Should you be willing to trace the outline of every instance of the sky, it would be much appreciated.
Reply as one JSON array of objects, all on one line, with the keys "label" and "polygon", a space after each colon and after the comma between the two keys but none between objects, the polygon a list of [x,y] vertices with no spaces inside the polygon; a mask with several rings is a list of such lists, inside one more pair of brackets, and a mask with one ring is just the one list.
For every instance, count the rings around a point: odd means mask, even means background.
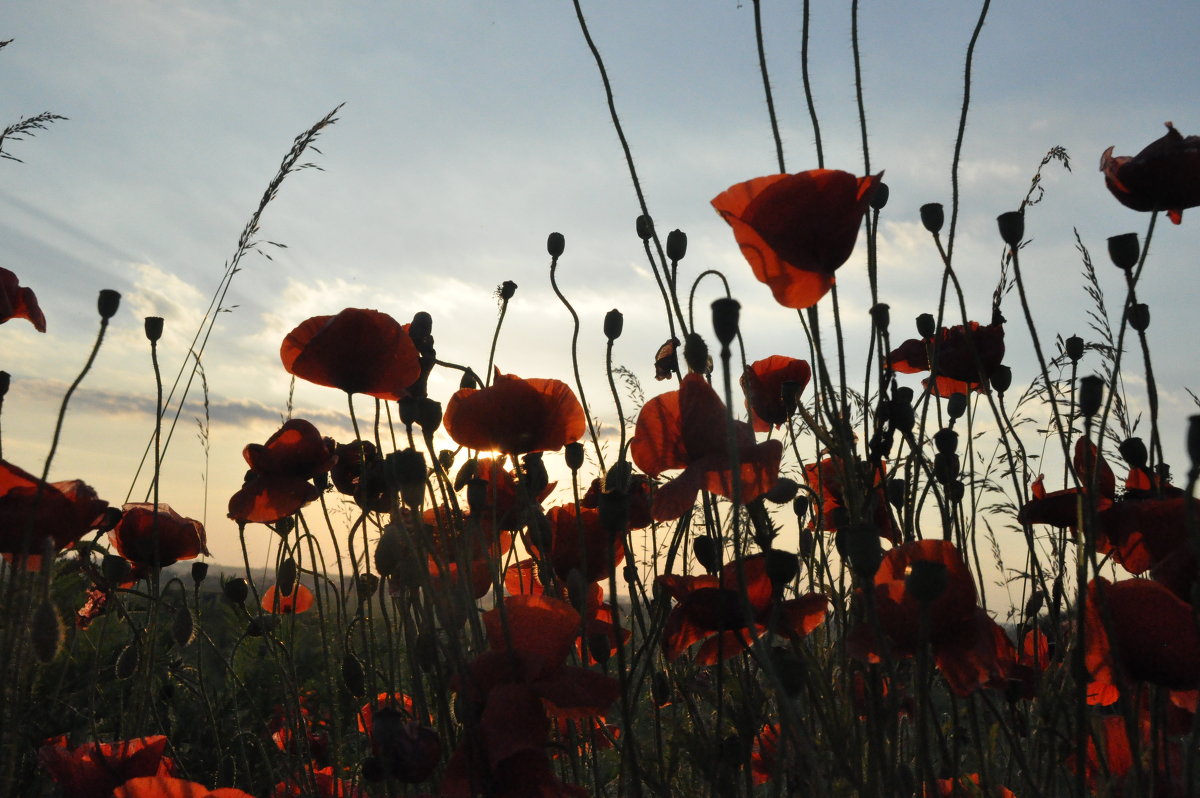
[{"label": "sky", "polygon": [[[653,380],[653,354],[668,335],[658,293],[633,230],[639,210],[597,72],[571,3],[529,0],[413,2],[198,2],[8,0],[0,21],[0,120],[7,124],[46,110],[68,118],[4,149],[22,161],[0,161],[0,263],[36,291],[49,322],[45,336],[19,320],[0,327],[0,366],[14,377],[2,412],[4,458],[40,474],[64,390],[79,371],[96,333],[95,293],[113,287],[125,297],[92,370],[72,401],[50,478],[86,480],[114,505],[123,502],[152,428],[155,385],[141,318],[166,317],[159,355],[168,380],[177,372],[244,226],[295,137],[340,104],[336,123],[322,133],[308,168],[289,177],[261,220],[262,252],[242,261],[203,357],[208,394],[207,458],[200,432],[203,396],[192,390],[166,461],[160,497],[185,515],[205,519],[215,562],[240,562],[240,545],[224,506],[244,475],[243,445],[266,440],[286,413],[290,379],[279,363],[279,344],[301,320],[351,307],[376,307],[405,322],[420,309],[432,313],[439,357],[484,370],[496,315],[496,285],[517,282],[495,360],[503,372],[570,380],[570,318],[551,292],[544,239],[553,230],[567,237],[557,277],[584,323],[580,341],[584,388],[610,422],[600,323],[611,307],[626,314],[613,359],[638,374],[647,397],[666,389]],[[1104,253],[1108,235],[1145,231],[1149,216],[1125,209],[1108,194],[1096,166],[1105,148],[1132,155],[1174,125],[1186,135],[1200,132],[1200,90],[1175,54],[1191,52],[1200,14],[1192,0],[1007,0],[993,3],[977,44],[961,168],[962,209],[954,255],[972,314],[985,317],[1003,254],[994,216],[1018,206],[1043,155],[1054,145],[1068,149],[1072,169],[1046,167],[1044,201],[1028,211],[1023,263],[1042,339],[1091,333],[1074,230],[1093,255],[1110,308],[1120,307],[1123,283]],[[677,227],[690,235],[684,277],[719,268],[741,305],[748,358],[805,354],[800,326],[753,277],[709,200],[732,184],[778,171],[755,48],[752,3],[732,0],[592,0],[582,7],[606,66],[651,214],[662,233]],[[966,0],[882,0],[860,4],[858,30],[871,171],[883,170],[892,196],[880,219],[880,294],[892,307],[894,337],[914,335],[909,319],[934,307],[941,265],[917,213],[924,202],[951,203],[950,166],[962,95],[965,49],[981,6]],[[1197,407],[1184,389],[1200,390],[1191,344],[1197,333],[1192,299],[1199,212],[1190,211],[1181,226],[1159,224],[1140,294],[1149,305],[1169,460],[1184,471],[1180,429]],[[809,65],[828,167],[863,174],[848,2],[813,0]],[[818,165],[801,80],[800,2],[762,2],[767,57],[789,172]],[[869,304],[862,243],[838,276],[850,352],[862,351]],[[342,441],[350,437],[342,393],[300,382],[293,411]],[[1019,385],[1035,379],[1032,352],[1014,294],[1004,298],[1009,356]],[[458,378],[448,371],[430,382],[434,398],[447,399]],[[246,537],[259,560],[272,533],[251,526]],[[717,294],[715,281],[697,290],[698,315]],[[1130,372],[1131,402],[1143,407],[1136,368]]]}]

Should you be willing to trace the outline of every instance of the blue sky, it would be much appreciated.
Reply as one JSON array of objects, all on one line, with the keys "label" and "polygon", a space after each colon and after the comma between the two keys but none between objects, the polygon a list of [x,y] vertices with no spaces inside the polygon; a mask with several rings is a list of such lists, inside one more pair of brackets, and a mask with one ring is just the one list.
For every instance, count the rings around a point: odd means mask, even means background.
[{"label": "blue sky", "polygon": [[[569,2],[107,2],[14,0],[0,19],[0,38],[15,40],[0,55],[0,121],[49,110],[70,117],[32,139],[5,146],[25,163],[0,162],[0,262],[36,290],[50,325],[44,337],[22,322],[3,326],[0,366],[15,376],[3,419],[5,458],[40,471],[61,392],[78,371],[94,333],[94,294],[107,286],[125,294],[121,315],[68,420],[53,478],[83,478],[119,505],[150,427],[153,385],[140,317],[165,315],[164,370],[176,370],[240,232],[293,138],[339,103],[346,103],[311,160],[323,168],[293,175],[264,217],[261,237],[288,246],[250,259],[236,276],[205,360],[213,415],[207,520],[217,561],[237,558],[236,536],[221,516],[244,471],[240,448],[270,435],[285,407],[289,382],[277,359],[281,338],[302,319],[352,306],[376,307],[406,321],[418,309],[433,312],[440,356],[483,369],[496,309],[492,291],[504,279],[519,283],[496,360],[505,372],[569,379],[569,318],[550,292],[544,241],[553,229],[567,236],[559,281],[583,318],[584,381],[590,397],[604,396],[602,317],[613,306],[627,317],[615,359],[633,369],[653,396],[652,356],[667,334],[661,304],[632,229],[638,209],[593,63]],[[993,218],[1018,204],[1043,153],[1057,144],[1071,152],[1073,172],[1048,167],[1045,202],[1029,212],[1024,262],[1044,338],[1088,332],[1073,227],[1093,253],[1112,306],[1120,306],[1120,281],[1103,252],[1107,236],[1144,229],[1148,218],[1119,206],[1106,192],[1096,164],[1106,146],[1131,155],[1162,134],[1169,119],[1185,134],[1200,132],[1200,94],[1185,61],[1200,15],[1192,1],[1010,0],[993,4],[977,48],[972,103],[962,163],[963,209],[955,257],[973,314],[986,314],[1001,255]],[[685,274],[721,268],[743,306],[749,357],[804,354],[799,326],[752,277],[708,200],[733,183],[777,171],[757,64],[750,2],[584,2],[658,228],[689,233]],[[881,289],[902,338],[912,318],[936,302],[937,256],[917,217],[921,203],[950,200],[950,158],[961,98],[964,50],[979,7],[963,0],[888,0],[861,4],[859,29],[872,170],[884,169],[892,194],[880,228]],[[1199,212],[1189,211],[1180,227],[1160,224],[1141,294],[1151,306],[1164,418],[1177,429],[1196,408],[1182,388],[1200,388],[1189,344],[1196,336],[1192,295]],[[862,174],[847,2],[812,2],[810,59],[828,166]],[[763,2],[767,51],[789,171],[817,165],[800,78],[800,4]],[[187,516],[204,513],[198,476],[204,468],[192,403],[169,460],[162,497]],[[295,407],[328,434],[346,438],[342,395],[298,384]],[[839,276],[850,342],[859,341],[867,306],[860,250]],[[1030,349],[1013,295],[1006,300],[1009,352],[1019,381],[1033,379]],[[458,382],[451,374],[432,383],[443,400]]]}]

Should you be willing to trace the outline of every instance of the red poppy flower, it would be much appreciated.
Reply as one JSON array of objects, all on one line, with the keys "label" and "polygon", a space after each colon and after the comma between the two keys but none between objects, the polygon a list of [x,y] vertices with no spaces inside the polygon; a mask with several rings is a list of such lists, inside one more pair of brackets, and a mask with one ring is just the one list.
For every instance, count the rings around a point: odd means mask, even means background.
[{"label": "red poppy flower", "polygon": [[711,665],[746,650],[771,627],[777,635],[791,639],[803,638],[825,621],[829,601],[826,596],[814,593],[790,600],[778,600],[783,586],[776,588],[768,573],[768,554],[758,554],[725,564],[717,575],[681,576],[666,573],[655,581],[678,601],[667,619],[663,634],[664,654],[668,660],[675,660],[688,648],[698,642],[704,641],[695,658],[698,665]]},{"label": "red poppy flower", "polygon": [[164,756],[167,740],[166,736],[158,735],[113,743],[86,743],[72,749],[68,748],[65,736],[56,739],[38,749],[38,760],[61,787],[64,795],[81,798],[108,798],[118,786],[130,779],[142,776],[168,776],[175,771],[172,760]]},{"label": "red poppy flower", "polygon": [[1112,506],[1116,491],[1116,478],[1112,470],[1091,441],[1082,437],[1076,441],[1073,464],[1082,487],[1049,492],[1045,491],[1041,475],[1031,486],[1032,500],[1020,508],[1019,519],[1021,523],[1043,523],[1058,527],[1076,528],[1080,511],[1080,497],[1088,494],[1095,472],[1096,492],[1094,507],[1098,513]]},{"label": "red poppy flower", "polygon": [[312,317],[288,334],[281,347],[281,357],[285,370],[296,376],[319,385],[338,388],[349,393],[362,393],[386,400],[398,400],[406,395],[407,388],[421,377],[419,354],[408,333],[391,317],[376,310],[348,308],[333,316]]},{"label": "red poppy flower", "polygon": [[294,514],[305,505],[319,497],[320,491],[308,480],[331,470],[337,461],[331,440],[324,439],[311,423],[302,419],[290,419],[263,444],[247,444],[242,453],[250,468],[242,487],[229,501],[229,517],[245,523],[273,523]]},{"label": "red poppy flower", "polygon": [[790,409],[785,406],[782,391],[784,382],[798,383],[797,395],[804,390],[811,378],[811,369],[807,361],[779,355],[753,362],[743,373],[741,384],[751,415],[754,431],[765,432],[786,423],[790,415]]},{"label": "red poppy flower", "polygon": [[[633,474],[627,494],[628,504],[627,523],[630,530],[650,527],[654,520],[651,514],[651,481],[643,474]],[[599,509],[604,491],[602,478],[594,479],[585,495],[580,501],[580,506],[591,509]]]},{"label": "red poppy flower", "polygon": [[1015,798],[1014,792],[1001,785],[991,785],[990,789],[985,795],[982,791],[980,774],[970,773],[956,778],[936,779],[934,783],[936,791],[931,793],[924,787],[921,794],[927,798],[973,798],[986,795],[990,798]]},{"label": "red poppy flower", "polygon": [[[619,637],[614,620],[612,605],[603,601],[604,589],[597,583],[592,583],[587,586],[581,613],[584,633],[577,642],[576,648],[582,661],[589,665],[605,661],[614,654],[619,646],[631,638],[631,629],[621,628]],[[546,585],[541,578],[541,573],[535,560],[530,558],[512,564],[505,571],[505,587],[511,595],[550,595],[561,600],[569,600],[570,593],[566,585],[559,581],[556,588]]]},{"label": "red poppy flower", "polygon": [[107,502],[99,499],[93,489],[80,480],[46,483],[4,460],[0,460],[0,552],[11,556],[29,555],[27,564],[34,568],[33,557],[39,559],[48,540],[56,551],[72,545],[101,522]]},{"label": "red poppy flower", "polygon": [[569,386],[555,379],[525,379],[500,373],[497,369],[493,385],[482,389],[464,388],[455,393],[448,402],[443,421],[447,434],[460,445],[473,449],[501,452],[514,455],[542,451],[557,451],[567,444],[577,441],[585,432],[586,422],[582,407]]},{"label": "red poppy flower", "polygon": [[373,729],[374,721],[374,713],[376,709],[390,708],[399,712],[406,717],[413,718],[414,702],[410,696],[399,692],[382,692],[377,695],[375,699],[363,705],[359,710],[356,716],[357,729],[360,733],[371,734]]},{"label": "red poppy flower", "polygon": [[180,560],[192,559],[202,554],[208,555],[205,530],[199,521],[181,516],[168,505],[159,503],[156,512],[153,503],[131,503],[124,505],[122,518],[109,533],[109,538],[120,555],[139,565],[166,567]]},{"label": "red poppy flower", "polygon": [[0,324],[15,318],[23,318],[29,320],[37,331],[44,333],[46,329],[46,322],[35,295],[31,288],[20,286],[17,276],[8,269],[0,268]]},{"label": "red poppy flower", "polygon": [[565,582],[573,569],[578,569],[588,583],[607,579],[617,564],[624,560],[625,551],[622,539],[616,539],[602,526],[599,511],[583,508],[577,510],[574,503],[550,508],[547,513],[552,535],[551,552],[539,552],[534,545],[534,553],[548,558],[558,578]]},{"label": "red poppy flower", "polygon": [[977,322],[941,329],[936,336],[925,339],[908,339],[888,355],[891,368],[899,373],[917,373],[931,370],[931,357],[935,362],[937,373],[935,384],[930,390],[936,395],[943,396],[983,389],[985,383],[1001,364],[1005,351],[1004,342],[1003,319],[999,318],[984,327]]},{"label": "red poppy flower", "polygon": [[[815,463],[804,465],[804,474],[806,483],[820,503],[820,513],[816,521],[821,529],[832,532],[839,529],[846,506],[846,477],[845,466],[840,458],[827,457]],[[872,518],[880,536],[894,543],[899,541],[899,532],[892,520],[889,505],[884,490],[886,474],[882,467],[856,460],[856,466],[863,475],[859,483],[864,487],[869,479],[871,486],[867,491],[864,506],[874,508]]]},{"label": "red poppy flower", "polygon": [[[948,541],[921,540],[904,544],[888,551],[875,575],[873,593],[880,626],[892,656],[904,658],[914,656],[920,643],[921,603],[912,593],[906,579],[909,569],[917,562],[936,563],[945,568],[945,588],[924,609],[928,616],[928,640],[937,665],[953,691],[959,695],[968,695],[979,687],[1003,684],[1007,676],[1007,664],[1016,660],[1014,648],[1001,627],[978,606],[975,585],[956,547]],[[883,641],[877,640],[870,624],[864,624],[851,632],[847,648],[857,659],[878,663],[884,649]]]},{"label": "red poppy flower", "polygon": [[111,793],[113,798],[254,798],[250,794],[236,788],[223,788],[211,789],[199,783],[168,776],[148,776],[130,779]]},{"label": "red poppy flower", "polygon": [[1101,156],[1100,170],[1104,173],[1107,188],[1123,205],[1137,211],[1167,211],[1172,223],[1181,224],[1182,210],[1200,205],[1200,135],[1184,137],[1167,121],[1168,133],[1147,146],[1135,156],[1112,156],[1113,147],[1109,147]]},{"label": "red poppy flower", "polygon": [[750,264],[757,279],[770,287],[776,300],[785,307],[800,309],[815,305],[834,284],[834,272],[851,256],[870,197],[882,174],[860,178],[846,172],[834,170],[812,170],[791,175],[781,174],[761,177],[733,186],[712,200],[712,205],[731,226],[743,254]]},{"label": "red poppy flower", "polygon": [[273,585],[264,592],[261,602],[262,609],[266,612],[276,614],[296,614],[305,612],[313,606],[314,597],[311,591],[303,585],[296,584],[290,594],[284,595]]},{"label": "red poppy flower", "polygon": [[778,766],[777,762],[780,732],[780,724],[766,724],[759,733],[755,735],[752,750],[750,756],[750,765],[753,782],[757,784],[762,784],[768,781],[776,774]]},{"label": "red poppy flower", "polygon": [[316,789],[315,794],[316,798],[365,798],[366,793],[351,783],[334,776],[332,765],[324,768],[314,769],[298,778],[292,778],[276,785],[271,794],[272,798],[298,798],[311,796],[308,785],[312,784]]},{"label": "red poppy flower", "polygon": [[[700,374],[689,374],[682,381],[679,389],[651,399],[643,406],[629,450],[634,463],[649,476],[656,476],[666,470],[684,469],[682,474],[658,489],[652,505],[652,515],[656,521],[675,520],[691,509],[701,488],[732,499],[733,479],[727,429],[727,416],[724,404]],[[755,442],[753,430],[748,423],[734,421],[734,429],[740,470],[738,475],[742,502],[749,502],[765,494],[776,483],[783,446],[779,441]]]}]

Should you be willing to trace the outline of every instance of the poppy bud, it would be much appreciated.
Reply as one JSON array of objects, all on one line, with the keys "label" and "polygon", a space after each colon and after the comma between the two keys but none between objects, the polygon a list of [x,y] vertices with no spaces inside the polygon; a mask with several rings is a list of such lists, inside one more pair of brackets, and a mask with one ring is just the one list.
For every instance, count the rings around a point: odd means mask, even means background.
[{"label": "poppy bud", "polygon": [[940,562],[918,560],[911,563],[905,568],[905,590],[920,602],[932,602],[943,594],[948,585],[948,577],[946,565]]},{"label": "poppy bud", "polygon": [[896,389],[889,404],[888,418],[894,429],[906,435],[911,432],[915,424],[915,414],[912,404],[912,388],[902,387]]},{"label": "poppy bud", "polygon": [[1127,318],[1130,326],[1136,331],[1143,332],[1148,328],[1150,321],[1150,313],[1148,305],[1144,303],[1134,303],[1129,306],[1127,310]]},{"label": "poppy bud", "polygon": [[549,483],[547,470],[545,466],[542,452],[531,452],[522,457],[522,470],[525,481],[526,490],[530,496],[539,496]]},{"label": "poppy bud", "polygon": [[805,687],[806,666],[804,661],[788,648],[781,646],[773,647],[771,652],[780,684],[786,694],[791,697],[796,697]]},{"label": "poppy bud", "polygon": [[423,487],[427,472],[427,468],[423,452],[410,448],[389,453],[384,460],[391,475],[399,486],[414,483],[419,484]]},{"label": "poppy bud", "polygon": [[851,568],[859,578],[865,581],[873,578],[879,567],[882,560],[882,551],[877,530],[871,524],[859,523],[839,531],[836,541],[849,561]]},{"label": "poppy bud", "polygon": [[274,526],[274,531],[282,537],[286,537],[295,527],[295,520],[290,516],[278,520]]},{"label": "poppy bud", "polygon": [[1015,249],[1019,246],[1024,235],[1024,220],[1023,213],[1019,211],[1011,211],[998,215],[997,220],[999,232],[1002,239],[1007,245]]},{"label": "poppy bud", "polygon": [[406,555],[402,533],[397,525],[389,523],[384,528],[376,547],[374,561],[377,570],[381,576],[388,577],[398,575],[403,560]]},{"label": "poppy bud", "polygon": [[195,585],[199,585],[206,579],[209,567],[208,563],[200,561],[191,564],[191,577]]},{"label": "poppy bud", "polygon": [[553,258],[557,258],[561,256],[565,250],[565,237],[560,232],[551,232],[547,239],[547,250],[549,255]]},{"label": "poppy bud", "polygon": [[355,589],[360,602],[364,602],[368,600],[373,596],[377,589],[379,584],[379,578],[375,574],[369,573],[361,573],[356,576],[355,583]]},{"label": "poppy bud", "polygon": [[951,454],[956,451],[959,437],[957,432],[947,428],[940,430],[933,435],[933,438],[937,452]]},{"label": "poppy bud", "polygon": [[693,552],[698,562],[705,568],[708,573],[713,574],[717,572],[720,566],[719,559],[719,551],[716,541],[708,535],[701,535],[693,538]]},{"label": "poppy bud", "polygon": [[797,494],[800,485],[788,477],[779,477],[772,488],[765,494],[764,498],[772,503],[781,505],[792,501]]},{"label": "poppy bud", "polygon": [[608,636],[603,634],[588,635],[587,642],[587,649],[593,659],[603,668],[607,663],[610,658],[612,650],[610,640]]},{"label": "poppy bud", "polygon": [[621,336],[623,329],[623,316],[620,311],[616,309],[612,309],[605,316],[603,327],[604,334],[607,340],[614,341]]},{"label": "poppy bud", "polygon": [[1140,246],[1137,233],[1127,233],[1108,238],[1108,252],[1113,263],[1122,270],[1129,271],[1137,264],[1140,257]]},{"label": "poppy bud", "polygon": [[1189,457],[1191,461],[1193,470],[1200,469],[1200,415],[1193,415],[1189,417],[1189,424],[1187,434],[1187,449]]},{"label": "poppy bud", "polygon": [[886,303],[877,303],[869,311],[875,326],[882,333],[887,333],[890,321],[890,306]]},{"label": "poppy bud", "polygon": [[137,669],[139,658],[139,648],[136,638],[131,640],[129,644],[122,649],[117,658],[114,668],[116,678],[122,680],[127,679],[133,676]]},{"label": "poppy bud", "polygon": [[248,584],[244,578],[236,577],[225,581],[222,585],[222,591],[226,599],[235,604],[243,604],[248,596]]},{"label": "poppy bud", "polygon": [[442,419],[442,406],[440,402],[423,396],[417,403],[416,420],[424,432],[429,433],[435,432],[440,427]]},{"label": "poppy bud", "polygon": [[194,620],[190,609],[185,605],[181,605],[177,610],[171,626],[171,635],[173,640],[179,648],[185,648],[193,641],[195,634]]},{"label": "poppy bud", "polygon": [[811,502],[807,495],[797,495],[792,501],[792,509],[798,520],[802,520],[809,510]]},{"label": "poppy bud", "polygon": [[805,387],[802,383],[792,380],[785,380],[781,385],[781,398],[787,414],[790,417],[799,405],[799,398]]},{"label": "poppy bud", "polygon": [[469,511],[474,515],[478,515],[484,512],[489,506],[488,494],[489,484],[486,480],[473,478],[467,482],[466,489],[466,498]]},{"label": "poppy bud", "polygon": [[420,311],[414,314],[412,321],[409,326],[408,333],[415,343],[428,338],[432,333],[432,317],[428,312]]},{"label": "poppy bud", "polygon": [[35,655],[40,662],[47,663],[53,660],[58,653],[63,636],[63,624],[56,608],[49,599],[43,599],[34,612],[31,621],[30,631],[33,650]]},{"label": "poppy bud", "polygon": [[608,493],[628,491],[632,483],[632,466],[628,460],[621,459],[616,463],[604,474],[603,492]]},{"label": "poppy bud", "polygon": [[878,211],[883,209],[887,204],[890,194],[890,187],[885,183],[879,180],[876,184],[868,200],[870,207],[874,210]]},{"label": "poppy bud", "polygon": [[151,316],[144,319],[144,330],[146,338],[151,342],[157,342],[162,336],[164,324],[164,319],[161,317]]},{"label": "poppy bud", "polygon": [[958,456],[952,452],[943,452],[939,451],[935,456],[934,461],[934,475],[938,482],[944,485],[949,483],[958,477],[960,465]]},{"label": "poppy bud", "polygon": [[111,584],[119,584],[125,581],[129,576],[132,570],[131,562],[117,555],[110,554],[106,554],[101,561],[101,572],[106,580]]},{"label": "poppy bud", "polygon": [[907,485],[904,479],[899,477],[894,477],[888,480],[886,491],[889,502],[898,510],[903,508],[907,492]]},{"label": "poppy bud", "polygon": [[443,449],[438,452],[437,459],[438,464],[442,472],[448,474],[454,462],[455,454],[453,450]]},{"label": "poppy bud", "polygon": [[1074,335],[1064,340],[1064,352],[1072,363],[1076,363],[1082,358],[1085,348],[1085,342],[1078,335]]},{"label": "poppy bud", "polygon": [[928,203],[920,207],[920,215],[921,221],[926,230],[935,235],[939,233],[943,226],[944,222],[944,209],[942,204],[938,203]]},{"label": "poppy bud", "polygon": [[1035,618],[1044,604],[1045,596],[1045,592],[1038,590],[1031,595],[1026,604],[1024,610],[1024,614],[1026,618]]},{"label": "poppy bud", "polygon": [[1131,468],[1146,468],[1148,461],[1148,453],[1147,448],[1143,440],[1139,437],[1131,437],[1121,442],[1118,447],[1118,451],[1122,457]]},{"label": "poppy bud", "polygon": [[453,482],[453,487],[456,492],[461,491],[470,481],[476,477],[478,462],[476,458],[470,458],[464,462],[457,472]]},{"label": "poppy bud", "polygon": [[343,680],[349,693],[356,698],[361,698],[366,694],[365,673],[362,663],[353,653],[347,651],[343,658],[342,671]]},{"label": "poppy bud", "polygon": [[402,424],[407,428],[411,428],[416,421],[417,409],[417,402],[416,397],[406,395],[399,400],[398,404],[399,418]]},{"label": "poppy bud", "polygon": [[714,331],[719,342],[726,347],[735,339],[739,331],[740,303],[731,298],[721,298],[712,303],[712,310]]},{"label": "poppy bud", "polygon": [[1099,410],[1103,398],[1104,380],[1098,375],[1089,375],[1079,379],[1078,398],[1078,406],[1080,414],[1087,418],[1091,418]]},{"label": "poppy bud", "polygon": [[276,586],[279,593],[284,596],[290,596],[295,589],[297,576],[297,565],[294,559],[288,558],[283,561],[277,572]]},{"label": "poppy bud", "polygon": [[952,421],[962,417],[966,412],[968,401],[966,393],[952,393],[947,402],[947,413]]},{"label": "poppy bud", "polygon": [[682,231],[677,229],[671,231],[668,235],[666,243],[666,252],[667,256],[673,263],[684,259],[687,249],[687,235]]},{"label": "poppy bud", "polygon": [[497,292],[500,299],[507,301],[513,297],[518,286],[516,283],[510,280],[506,280],[498,287]]},{"label": "poppy bud", "polygon": [[584,465],[585,451],[584,445],[580,442],[576,441],[568,444],[564,448],[564,458],[567,466],[573,472],[577,472]]},{"label": "poppy bud", "polygon": [[0,371],[0,401],[6,395],[9,389],[11,380],[11,375],[5,371]]},{"label": "poppy bud", "polygon": [[588,591],[588,584],[582,572],[579,568],[571,568],[567,575],[566,584],[569,602],[577,611],[582,612],[586,603]]},{"label": "poppy bud", "polygon": [[635,225],[637,236],[643,241],[648,241],[654,236],[654,227],[652,218],[648,215],[642,214],[637,217]]},{"label": "poppy bud", "polygon": [[668,675],[662,671],[657,671],[652,675],[651,688],[651,695],[656,707],[661,708],[671,705],[671,688]]},{"label": "poppy bud", "polygon": [[439,655],[436,636],[427,632],[422,632],[417,636],[414,653],[417,663],[423,672],[432,673],[439,660]]},{"label": "poppy bud", "polygon": [[460,378],[459,389],[473,389],[480,386],[480,383],[477,376],[469,369],[467,369]]},{"label": "poppy bud", "polygon": [[868,450],[871,461],[877,461],[888,456],[890,453],[894,443],[895,430],[892,428],[879,428],[870,440]]},{"label": "poppy bud", "polygon": [[1012,379],[1011,367],[1000,365],[991,374],[989,381],[992,388],[1001,394],[1005,393],[1011,385]]},{"label": "poppy bud", "polygon": [[961,502],[965,495],[965,485],[961,479],[958,479],[945,485],[946,494],[948,499],[953,503]]},{"label": "poppy bud", "polygon": [[684,354],[685,360],[691,372],[704,375],[710,373],[712,369],[712,363],[707,345],[701,336],[695,333],[690,333],[685,337]]},{"label": "poppy bud", "polygon": [[97,304],[98,312],[102,319],[111,319],[118,312],[121,297],[120,293],[111,289],[104,289],[99,292]]},{"label": "poppy bud", "polygon": [[922,313],[916,319],[916,327],[919,336],[923,339],[928,339],[933,337],[936,331],[936,319],[932,314],[926,313]]},{"label": "poppy bud", "polygon": [[553,531],[548,518],[539,514],[530,519],[527,529],[529,538],[532,545],[542,557],[550,557],[553,547]]},{"label": "poppy bud", "polygon": [[799,559],[796,554],[775,549],[768,549],[766,555],[765,570],[776,592],[780,591],[794,580],[799,572]]}]

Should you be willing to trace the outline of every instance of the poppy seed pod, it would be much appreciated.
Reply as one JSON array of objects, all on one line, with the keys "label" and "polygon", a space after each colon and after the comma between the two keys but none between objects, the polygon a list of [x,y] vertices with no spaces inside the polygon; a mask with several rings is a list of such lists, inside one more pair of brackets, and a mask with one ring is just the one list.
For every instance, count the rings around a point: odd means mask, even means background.
[{"label": "poppy seed pod", "polygon": [[951,421],[955,420],[963,416],[967,409],[968,400],[966,393],[952,393],[947,402],[947,413]]},{"label": "poppy seed pod", "polygon": [[1189,424],[1187,434],[1187,449],[1189,457],[1191,461],[1193,470],[1200,470],[1200,415],[1193,415],[1189,417]]},{"label": "poppy seed pod", "polygon": [[673,263],[684,259],[687,249],[687,235],[679,229],[674,229],[668,235],[666,243],[666,252],[667,256]]},{"label": "poppy seed pod", "polygon": [[726,347],[735,339],[739,331],[740,303],[731,298],[722,298],[711,303],[714,331],[719,342]]},{"label": "poppy seed pod", "polygon": [[121,297],[120,293],[111,289],[104,289],[99,292],[97,303],[98,312],[102,319],[111,319],[118,312]]},{"label": "poppy seed pod", "polygon": [[1011,385],[1012,379],[1011,367],[1001,365],[995,369],[991,375],[989,380],[991,387],[1001,394],[1005,393]]},{"label": "poppy seed pod", "polygon": [[1118,447],[1118,451],[1127,464],[1132,468],[1145,468],[1148,463],[1148,450],[1143,440],[1139,437],[1131,437],[1121,442]]},{"label": "poppy seed pod", "polygon": [[518,286],[516,283],[510,280],[506,280],[498,287],[497,292],[498,296],[503,300],[508,300],[513,297]]},{"label": "poppy seed pod", "polygon": [[1019,211],[1011,211],[998,215],[997,220],[999,232],[1002,239],[1009,247],[1017,248],[1024,236],[1024,220],[1023,213]]},{"label": "poppy seed pod", "polygon": [[547,239],[547,252],[553,258],[557,258],[561,256],[565,250],[565,237],[560,232],[551,232]]},{"label": "poppy seed pod", "polygon": [[603,330],[606,339],[613,342],[621,336],[623,329],[623,316],[620,311],[614,308],[607,313],[604,319]]},{"label": "poppy seed pod", "polygon": [[890,322],[890,306],[885,303],[878,303],[869,310],[873,322],[876,328],[882,333],[887,333]]},{"label": "poppy seed pod", "polygon": [[643,241],[648,241],[654,236],[654,227],[652,218],[648,215],[642,214],[637,217],[635,225],[637,236]]},{"label": "poppy seed pod", "polygon": [[921,313],[916,319],[916,328],[919,336],[924,339],[932,338],[936,331],[936,319],[932,314],[926,313]]},{"label": "poppy seed pod", "polygon": [[144,332],[147,339],[151,342],[157,342],[162,336],[164,325],[164,321],[163,317],[151,316],[144,319]]},{"label": "poppy seed pod", "polygon": [[1137,263],[1140,257],[1140,245],[1137,233],[1127,233],[1107,238],[1110,260],[1119,268],[1126,271],[1131,270]]},{"label": "poppy seed pod", "polygon": [[887,204],[890,194],[890,189],[888,185],[882,181],[878,181],[868,201],[871,208],[876,211],[882,210]]},{"label": "poppy seed pod", "polygon": [[938,203],[928,203],[920,207],[920,215],[921,221],[926,230],[935,235],[939,233],[944,224],[944,209],[942,204]]},{"label": "poppy seed pod", "polygon": [[1144,303],[1134,303],[1129,306],[1127,310],[1127,316],[1130,326],[1136,331],[1143,332],[1148,328],[1150,321],[1150,313],[1148,305]]},{"label": "poppy seed pod", "polygon": [[933,436],[933,438],[936,449],[939,453],[953,454],[957,448],[959,438],[958,433],[951,429],[948,428],[937,431]]},{"label": "poppy seed pod", "polygon": [[567,466],[573,472],[578,471],[584,463],[585,448],[583,444],[577,441],[567,444],[564,448],[564,458]]},{"label": "poppy seed pod", "polygon": [[1078,394],[1078,408],[1081,415],[1090,419],[1100,408],[1103,399],[1104,379],[1097,375],[1089,375],[1079,379]]},{"label": "poppy seed pod", "polygon": [[684,352],[685,362],[691,372],[703,375],[711,372],[711,360],[708,347],[702,337],[695,333],[690,333],[685,337]]},{"label": "poppy seed pod", "polygon": [[1077,363],[1083,356],[1085,349],[1085,342],[1078,335],[1074,335],[1064,340],[1064,352],[1072,363]]},{"label": "poppy seed pod", "polygon": [[709,574],[716,574],[720,567],[718,546],[715,540],[706,534],[693,538],[693,551],[697,560]]},{"label": "poppy seed pod", "polygon": [[941,562],[918,560],[909,564],[905,570],[905,590],[920,602],[925,603],[934,601],[943,594],[948,585],[948,575],[946,565]]}]

